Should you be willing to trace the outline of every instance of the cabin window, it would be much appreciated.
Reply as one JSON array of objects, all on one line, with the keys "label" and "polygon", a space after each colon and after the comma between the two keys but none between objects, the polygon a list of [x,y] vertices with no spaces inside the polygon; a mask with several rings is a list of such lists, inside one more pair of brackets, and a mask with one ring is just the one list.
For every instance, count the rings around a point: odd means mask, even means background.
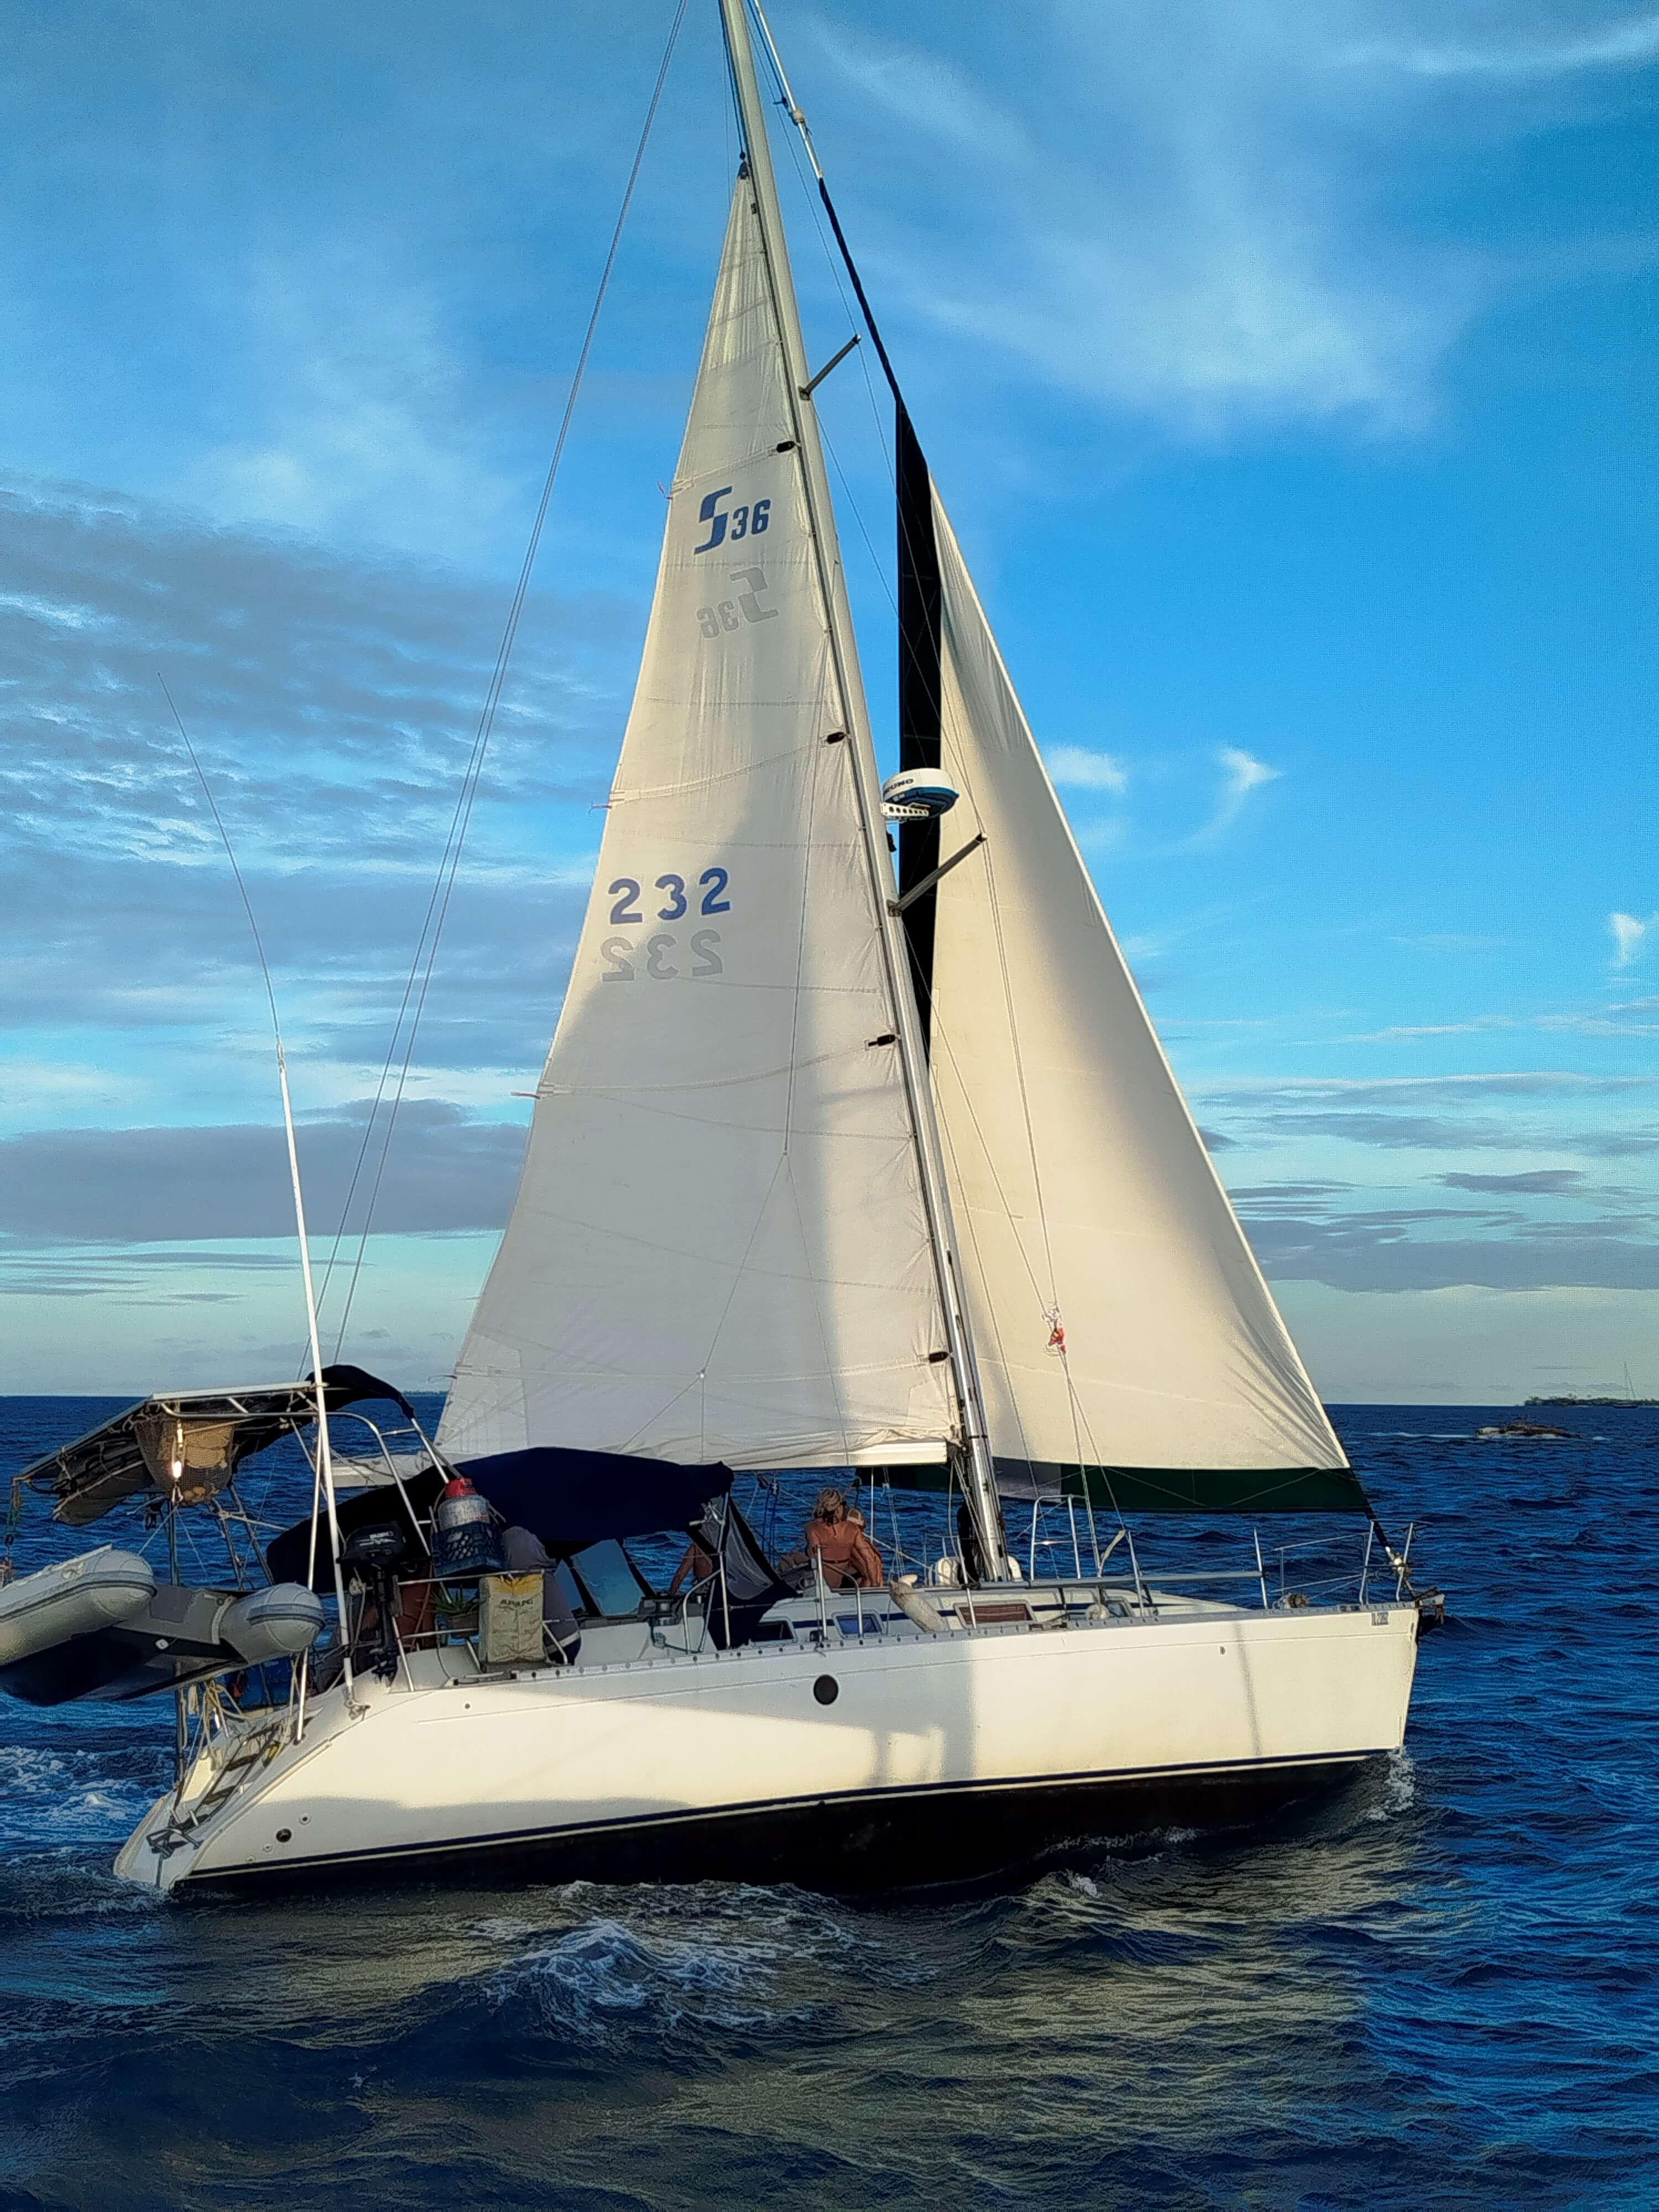
[{"label": "cabin window", "polygon": [[862,1621],[857,1614],[836,1615],[836,1623],[842,1635],[848,1637],[855,1637],[860,1634],[880,1634],[882,1631],[882,1616],[872,1613],[863,1617]]}]

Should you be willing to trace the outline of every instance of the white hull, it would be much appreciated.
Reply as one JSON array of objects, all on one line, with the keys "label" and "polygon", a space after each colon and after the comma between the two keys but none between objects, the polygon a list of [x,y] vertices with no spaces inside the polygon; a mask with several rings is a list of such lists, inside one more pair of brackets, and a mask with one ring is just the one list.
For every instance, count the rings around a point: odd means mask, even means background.
[{"label": "white hull", "polygon": [[301,1743],[288,1743],[194,1824],[191,1814],[220,1792],[205,1758],[182,1795],[160,1800],[122,1851],[117,1871],[155,1887],[268,1877],[325,1879],[342,1872],[512,1852],[563,1877],[689,1879],[708,1874],[861,1887],[988,1871],[1068,1836],[1248,1817],[1401,1743],[1414,1668],[1418,1617],[1413,1606],[1261,1612],[1187,1604],[1104,1622],[1050,1613],[1056,1625],[923,1634],[890,1613],[880,1634],[752,1645],[728,1653],[666,1653],[504,1676],[479,1674],[466,1650],[419,1654],[392,1683],[359,1681],[355,1710],[337,1688],[315,1702]]}]

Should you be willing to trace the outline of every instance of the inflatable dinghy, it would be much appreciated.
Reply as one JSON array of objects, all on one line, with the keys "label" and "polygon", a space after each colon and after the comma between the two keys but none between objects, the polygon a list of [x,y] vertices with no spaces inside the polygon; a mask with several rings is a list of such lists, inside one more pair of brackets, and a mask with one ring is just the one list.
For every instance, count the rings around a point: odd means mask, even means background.
[{"label": "inflatable dinghy", "polygon": [[0,1589],[0,1690],[34,1705],[52,1705],[89,1696],[124,1699],[200,1677],[298,1656],[311,1647],[325,1623],[322,1601],[301,1584],[279,1583],[246,1593],[157,1583],[150,1565],[136,1554],[106,1547],[38,1571]]},{"label": "inflatable dinghy", "polygon": [[126,1620],[148,1604],[155,1594],[155,1576],[149,1563],[138,1555],[107,1546],[44,1569],[0,1589],[0,1667]]}]

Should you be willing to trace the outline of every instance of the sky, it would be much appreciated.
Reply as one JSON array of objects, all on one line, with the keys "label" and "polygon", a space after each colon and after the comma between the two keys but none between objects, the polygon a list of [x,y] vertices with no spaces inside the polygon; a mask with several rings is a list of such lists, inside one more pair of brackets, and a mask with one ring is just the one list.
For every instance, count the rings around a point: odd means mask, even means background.
[{"label": "sky", "polygon": [[[1110,915],[1316,1384],[1332,1401],[1508,1402],[1531,1392],[1659,1388],[1659,870],[1653,732],[1656,12],[1553,0],[1030,0],[1025,7],[776,0],[774,26],[956,528]],[[267,1014],[238,895],[158,681],[171,689],[237,849],[283,1010],[319,1260],[333,1249],[670,15],[667,0],[579,10],[514,0],[239,9],[190,0],[14,0],[0,124],[10,176],[0,205],[0,1391],[114,1392],[292,1374],[304,1339]],[[559,1006],[629,694],[735,160],[711,0],[693,0],[641,173],[493,732],[360,1268],[355,1266],[377,1133],[325,1295],[324,1340],[410,1387],[442,1385],[509,1206],[532,1089]],[[891,500],[866,346],[820,390],[872,706],[892,729]],[[811,355],[828,360],[852,327],[792,153],[778,148]]]}]

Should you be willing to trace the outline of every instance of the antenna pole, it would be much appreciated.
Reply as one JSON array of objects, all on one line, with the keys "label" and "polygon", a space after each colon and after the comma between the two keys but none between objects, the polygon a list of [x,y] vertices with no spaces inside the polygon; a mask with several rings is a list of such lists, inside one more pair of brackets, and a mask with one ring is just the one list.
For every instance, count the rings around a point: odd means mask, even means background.
[{"label": "antenna pole", "polygon": [[[800,395],[810,379],[745,10],[747,0],[719,0],[775,315],[783,348],[792,425],[801,457],[814,559],[827,616],[832,659],[848,731],[872,897],[896,1033],[957,1406],[964,1484],[988,1572],[1000,1578],[1010,1571],[978,1370],[962,1288],[926,1053],[898,925],[889,908],[896,888],[888,854],[873,744],[815,410]],[[805,126],[791,97],[792,119]]]},{"label": "antenna pole", "polygon": [[341,1545],[317,1310],[284,1046],[271,976],[249,896],[212,791],[164,678],[157,677],[228,858],[248,921],[264,983],[272,1024],[308,1332],[318,1424],[318,1472],[328,1515],[343,1662],[343,1675],[348,1702],[352,1701],[353,1677],[347,1638],[348,1613],[341,1559]]},{"label": "antenna pole", "polygon": [[283,1046],[279,1030],[276,1037],[277,1066],[307,1316],[318,1420],[318,1465],[329,1519],[343,1661],[343,1675],[348,1703],[352,1699],[353,1680],[348,1639],[348,1617],[341,1557],[342,1550],[331,1455],[331,1446],[317,1309],[295,1127]]}]

